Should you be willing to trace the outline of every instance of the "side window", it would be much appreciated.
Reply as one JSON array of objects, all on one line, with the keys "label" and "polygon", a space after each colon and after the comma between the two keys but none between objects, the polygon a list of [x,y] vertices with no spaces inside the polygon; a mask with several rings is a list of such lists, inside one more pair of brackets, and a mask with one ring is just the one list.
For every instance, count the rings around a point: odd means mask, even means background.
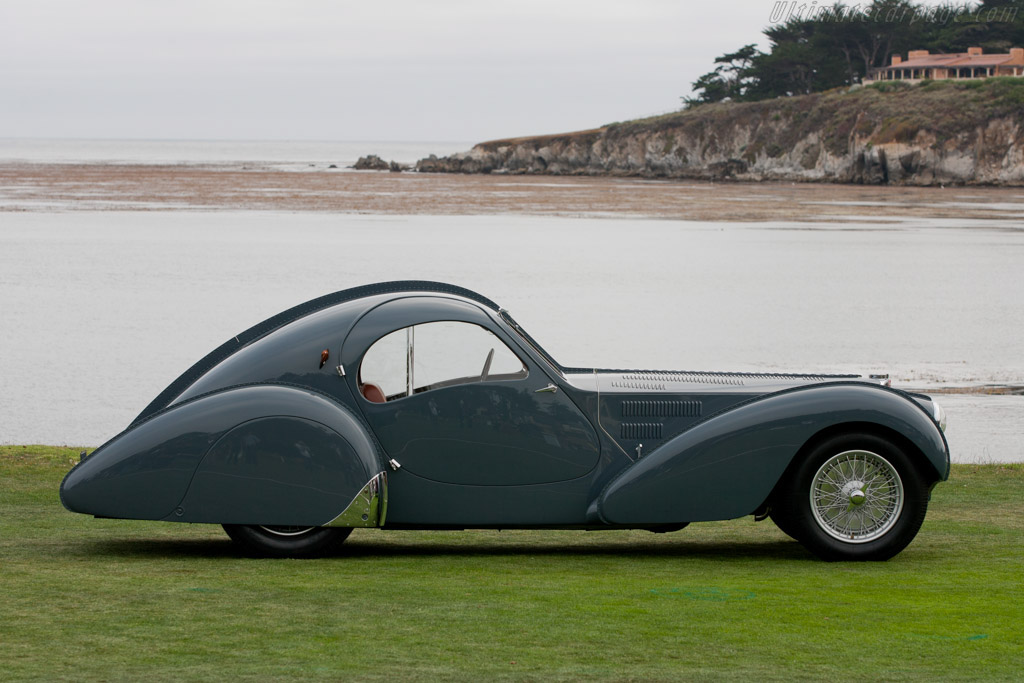
[{"label": "side window", "polygon": [[521,379],[527,377],[527,369],[519,358],[489,330],[471,323],[444,321],[417,325],[392,332],[374,343],[364,356],[359,373],[360,390],[365,398],[373,402],[397,400],[410,394],[460,384],[484,381],[501,381]]}]

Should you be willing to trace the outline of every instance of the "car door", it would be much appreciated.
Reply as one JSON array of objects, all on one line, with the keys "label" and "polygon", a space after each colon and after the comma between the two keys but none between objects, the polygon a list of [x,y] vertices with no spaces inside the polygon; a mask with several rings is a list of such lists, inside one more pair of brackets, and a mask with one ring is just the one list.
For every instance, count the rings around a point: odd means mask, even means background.
[{"label": "car door", "polygon": [[357,403],[388,457],[400,465],[400,473],[432,482],[463,486],[518,487],[564,481],[580,478],[595,467],[599,458],[599,442],[593,427],[569,397],[559,390],[548,374],[510,340],[484,311],[470,303],[437,297],[409,297],[382,304],[359,320],[346,340],[343,352],[347,375]]}]

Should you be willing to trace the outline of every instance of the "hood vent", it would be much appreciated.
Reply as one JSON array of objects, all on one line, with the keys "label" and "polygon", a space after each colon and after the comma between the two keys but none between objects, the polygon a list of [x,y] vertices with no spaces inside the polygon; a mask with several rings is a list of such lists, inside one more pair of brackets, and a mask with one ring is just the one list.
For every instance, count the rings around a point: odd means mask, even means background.
[{"label": "hood vent", "polygon": [[624,380],[645,381],[665,381],[691,383],[744,386],[743,380],[735,376],[710,374],[660,372],[658,373],[635,373],[622,376]]},{"label": "hood vent", "polygon": [[[666,389],[665,384],[653,382],[631,381],[611,381],[611,388],[644,390],[654,390],[663,391]],[[626,379],[631,379],[633,378],[627,375]]]},{"label": "hood vent", "polygon": [[660,423],[622,423],[620,435],[622,439],[661,439],[663,432],[663,425]]},{"label": "hood vent", "polygon": [[818,382],[845,379],[857,379],[860,375],[852,374],[813,374],[779,373],[717,372],[688,371],[626,370],[596,370],[600,373],[622,373],[622,378],[627,380],[642,381],[662,381],[730,385],[744,385],[746,380],[787,381],[797,381]]},{"label": "hood vent", "polygon": [[622,402],[621,407],[622,417],[699,417],[702,413],[702,403],[698,401],[686,401],[628,400]]}]

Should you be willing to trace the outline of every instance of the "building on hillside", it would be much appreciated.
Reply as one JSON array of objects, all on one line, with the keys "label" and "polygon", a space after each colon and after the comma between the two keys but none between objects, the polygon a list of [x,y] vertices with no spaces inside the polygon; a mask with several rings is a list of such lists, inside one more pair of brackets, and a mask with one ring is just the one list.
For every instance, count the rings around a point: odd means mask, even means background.
[{"label": "building on hillside", "polygon": [[998,76],[1024,76],[1024,48],[1011,48],[1008,53],[994,53],[984,54],[981,47],[970,47],[967,53],[939,54],[931,54],[926,50],[909,51],[906,61],[899,55],[893,55],[891,65],[871,70],[868,75],[868,80],[873,81],[900,80],[915,81],[926,79],[974,79]]}]

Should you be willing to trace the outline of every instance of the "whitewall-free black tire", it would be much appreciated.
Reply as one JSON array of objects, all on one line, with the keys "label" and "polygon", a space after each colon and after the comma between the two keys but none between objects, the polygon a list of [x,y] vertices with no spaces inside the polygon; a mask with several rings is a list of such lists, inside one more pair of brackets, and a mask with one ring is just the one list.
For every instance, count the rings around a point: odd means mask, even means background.
[{"label": "whitewall-free black tire", "polygon": [[877,435],[865,433],[848,433],[829,438],[816,446],[792,468],[776,490],[771,506],[773,519],[780,528],[821,558],[832,561],[886,560],[899,553],[913,540],[921,526],[927,509],[929,486],[909,456],[899,446]]},{"label": "whitewall-free black tire", "polygon": [[222,526],[232,540],[249,554],[261,557],[296,558],[314,557],[324,554],[343,542],[351,534],[352,528],[237,525],[226,525]]}]

